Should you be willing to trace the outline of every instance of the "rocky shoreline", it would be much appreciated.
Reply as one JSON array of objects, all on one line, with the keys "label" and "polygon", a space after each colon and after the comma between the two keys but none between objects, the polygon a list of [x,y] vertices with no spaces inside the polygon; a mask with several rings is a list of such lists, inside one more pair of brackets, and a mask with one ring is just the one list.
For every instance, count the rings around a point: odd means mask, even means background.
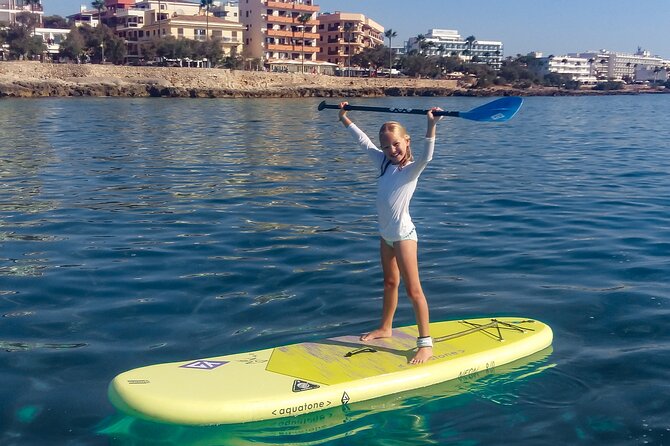
[{"label": "rocky shoreline", "polygon": [[576,91],[545,87],[522,89],[503,87],[480,89],[469,88],[454,80],[437,80],[406,78],[347,78],[323,75],[234,71],[222,69],[151,67],[135,67],[106,65],[44,64],[37,62],[0,62],[0,98],[7,97],[19,98],[97,96],[116,97],[231,98],[361,97],[398,96],[503,96],[508,95],[531,96],[626,94],[633,94],[664,91],[650,91],[634,88],[612,92],[585,90]]}]

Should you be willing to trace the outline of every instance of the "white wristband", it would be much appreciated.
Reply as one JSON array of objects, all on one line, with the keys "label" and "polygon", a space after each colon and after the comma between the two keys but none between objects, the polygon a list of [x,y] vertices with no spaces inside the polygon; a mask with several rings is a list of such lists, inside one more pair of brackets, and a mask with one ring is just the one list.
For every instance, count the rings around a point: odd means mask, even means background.
[{"label": "white wristband", "polygon": [[417,348],[432,347],[433,347],[433,342],[432,337],[428,336],[424,337],[418,337],[417,340]]}]

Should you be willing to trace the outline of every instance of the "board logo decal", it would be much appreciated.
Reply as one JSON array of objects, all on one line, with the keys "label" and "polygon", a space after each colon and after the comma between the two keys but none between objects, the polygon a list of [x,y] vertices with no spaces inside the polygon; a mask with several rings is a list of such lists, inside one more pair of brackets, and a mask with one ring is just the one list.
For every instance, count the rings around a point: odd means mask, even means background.
[{"label": "board logo decal", "polygon": [[332,404],[330,401],[319,401],[317,402],[304,403],[297,406],[288,406],[277,409],[272,410],[272,415],[277,416],[277,415],[282,416],[293,415],[310,412],[326,408]]},{"label": "board logo decal", "polygon": [[321,387],[318,385],[314,384],[304,381],[295,379],[293,383],[292,391],[295,392],[300,392],[310,390],[312,390]]},{"label": "board logo decal", "polygon": [[131,385],[142,384],[149,384],[150,382],[149,380],[145,379],[130,379],[126,381],[128,382],[127,383]]},{"label": "board logo decal", "polygon": [[187,364],[179,366],[181,368],[186,368],[204,370],[211,370],[226,364],[229,362],[227,361],[218,361],[202,360],[198,360]]},{"label": "board logo decal", "polygon": [[349,395],[345,391],[342,396],[342,397],[341,401],[343,405],[346,405],[350,400],[350,399]]}]

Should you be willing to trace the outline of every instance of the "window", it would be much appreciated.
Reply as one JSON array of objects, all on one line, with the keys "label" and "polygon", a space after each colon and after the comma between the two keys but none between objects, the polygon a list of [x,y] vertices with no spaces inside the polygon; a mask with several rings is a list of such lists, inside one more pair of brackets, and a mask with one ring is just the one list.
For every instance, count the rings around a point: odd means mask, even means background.
[{"label": "window", "polygon": [[177,31],[178,37],[184,37],[184,28],[178,28]]}]

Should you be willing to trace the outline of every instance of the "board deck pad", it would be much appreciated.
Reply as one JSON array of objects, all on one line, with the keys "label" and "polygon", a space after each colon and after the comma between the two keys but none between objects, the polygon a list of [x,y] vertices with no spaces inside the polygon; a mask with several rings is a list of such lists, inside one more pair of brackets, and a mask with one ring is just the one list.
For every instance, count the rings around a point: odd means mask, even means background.
[{"label": "board deck pad", "polygon": [[391,338],[363,341],[357,336],[343,336],[250,352],[143,367],[119,374],[109,385],[109,398],[120,411],[142,418],[169,423],[196,425],[240,423],[299,415],[423,387],[491,369],[535,353],[551,345],[553,335],[549,326],[534,319],[504,317],[437,322],[431,323],[431,334],[434,340],[433,356],[428,362],[418,365],[408,364],[416,350],[417,326],[395,328]]}]

